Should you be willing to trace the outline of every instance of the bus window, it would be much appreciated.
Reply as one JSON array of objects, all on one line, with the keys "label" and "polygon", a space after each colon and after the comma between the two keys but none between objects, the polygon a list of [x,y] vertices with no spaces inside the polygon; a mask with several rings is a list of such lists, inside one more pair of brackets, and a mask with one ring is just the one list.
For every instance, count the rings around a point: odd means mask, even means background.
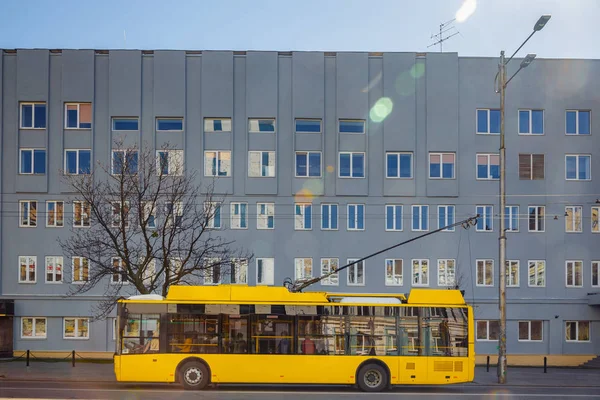
[{"label": "bus window", "polygon": [[218,352],[218,341],[219,331],[218,316],[213,315],[175,314],[169,314],[168,333],[169,352],[180,353],[196,353],[213,354]]},{"label": "bus window", "polygon": [[393,317],[375,317],[377,316],[367,317],[356,316],[350,318],[349,332],[350,336],[350,353],[354,355],[397,355],[396,336],[396,319]]},{"label": "bus window", "polygon": [[122,348],[122,354],[134,354],[158,352],[159,350],[160,322],[160,314],[129,314],[123,333]]},{"label": "bus window", "polygon": [[400,355],[410,355],[414,356],[423,354],[419,333],[419,323],[420,307],[402,307],[400,310],[400,319],[398,331],[400,348]]},{"label": "bus window", "polygon": [[298,337],[299,341],[297,353],[311,355],[326,355],[345,354],[346,345],[345,324],[345,318],[340,316],[298,316]]},{"label": "bus window", "polygon": [[293,317],[282,315],[257,315],[252,317],[251,352],[257,354],[292,354],[294,351],[293,347],[294,343],[293,336]]},{"label": "bus window", "polygon": [[222,324],[223,333],[221,353],[243,354],[248,352],[248,317],[246,316],[224,314],[222,317]]},{"label": "bus window", "polygon": [[462,308],[431,307],[423,310],[427,316],[422,319],[422,333],[425,355],[434,356],[461,357],[467,356],[467,345],[468,329],[467,308]]}]

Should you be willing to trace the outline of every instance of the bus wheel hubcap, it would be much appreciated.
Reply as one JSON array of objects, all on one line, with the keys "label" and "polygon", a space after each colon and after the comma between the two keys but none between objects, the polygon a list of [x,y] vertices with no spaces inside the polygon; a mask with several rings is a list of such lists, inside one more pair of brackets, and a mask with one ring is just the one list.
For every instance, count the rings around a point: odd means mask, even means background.
[{"label": "bus wheel hubcap", "polygon": [[370,370],[368,371],[367,371],[364,377],[364,381],[367,386],[373,388],[378,387],[382,381],[382,377],[380,372],[376,370]]},{"label": "bus wheel hubcap", "polygon": [[195,385],[199,383],[202,379],[202,373],[199,368],[195,367],[191,367],[191,368],[186,369],[185,376],[185,380],[190,384]]}]

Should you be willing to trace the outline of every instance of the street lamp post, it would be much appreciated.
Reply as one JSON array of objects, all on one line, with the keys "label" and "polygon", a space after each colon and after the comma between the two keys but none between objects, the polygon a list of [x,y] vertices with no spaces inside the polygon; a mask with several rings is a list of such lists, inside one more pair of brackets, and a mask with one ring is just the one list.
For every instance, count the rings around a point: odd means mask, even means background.
[{"label": "street lamp post", "polygon": [[506,383],[507,362],[506,353],[506,243],[505,210],[506,204],[505,163],[505,91],[508,84],[521,69],[525,68],[533,61],[536,56],[535,54],[528,54],[521,63],[518,70],[507,80],[506,77],[506,67],[515,55],[535,33],[543,28],[550,18],[550,15],[542,15],[534,26],[533,31],[507,61],[503,50],[500,55],[499,71],[496,77],[497,87],[496,92],[500,94],[500,153],[499,157],[500,179],[500,221],[499,244],[499,300],[500,322],[498,369],[498,382],[502,384]]}]

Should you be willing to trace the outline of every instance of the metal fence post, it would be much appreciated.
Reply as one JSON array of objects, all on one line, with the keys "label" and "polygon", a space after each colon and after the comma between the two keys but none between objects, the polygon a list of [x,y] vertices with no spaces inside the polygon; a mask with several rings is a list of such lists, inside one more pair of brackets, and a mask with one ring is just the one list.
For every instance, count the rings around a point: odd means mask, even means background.
[{"label": "metal fence post", "polygon": [[73,350],[72,353],[72,367],[75,367],[75,350]]}]

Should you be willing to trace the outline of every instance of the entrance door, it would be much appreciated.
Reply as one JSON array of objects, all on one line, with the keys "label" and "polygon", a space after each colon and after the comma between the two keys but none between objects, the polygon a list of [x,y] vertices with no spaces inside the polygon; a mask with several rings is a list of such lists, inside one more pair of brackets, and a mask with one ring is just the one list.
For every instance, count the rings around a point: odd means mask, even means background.
[{"label": "entrance door", "polygon": [[13,316],[6,316],[4,317],[0,317],[0,358],[8,358],[13,356]]}]

